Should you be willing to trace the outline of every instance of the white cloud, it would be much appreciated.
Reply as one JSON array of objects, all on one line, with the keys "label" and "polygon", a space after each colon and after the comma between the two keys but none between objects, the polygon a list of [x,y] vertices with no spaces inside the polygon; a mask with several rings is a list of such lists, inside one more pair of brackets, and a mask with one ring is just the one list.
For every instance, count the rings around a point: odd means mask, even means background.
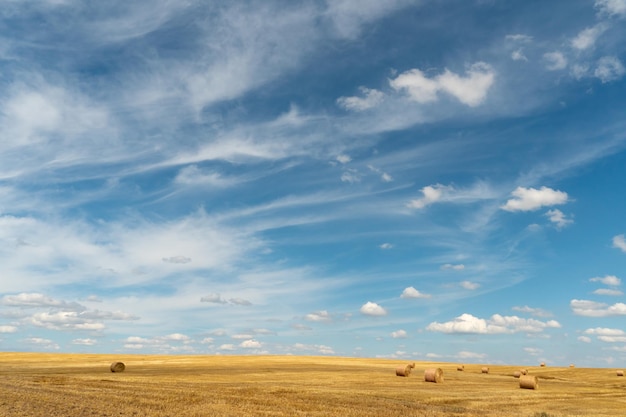
[{"label": "white cloud", "polygon": [[235,350],[235,346],[232,344],[222,344],[219,348],[219,350],[223,350],[230,351]]},{"label": "white cloud", "polygon": [[97,344],[97,340],[88,338],[80,338],[72,340],[72,344],[79,345],[89,346],[93,346]]},{"label": "white cloud", "polygon": [[580,336],[576,339],[578,340],[585,343],[591,343],[591,338],[590,338],[586,336]]},{"label": "white cloud", "polygon": [[553,320],[545,322],[533,319],[526,319],[515,316],[503,316],[496,314],[492,316],[489,320],[478,318],[470,314],[465,313],[451,321],[442,323],[434,322],[428,325],[426,330],[445,333],[490,334],[515,333],[519,332],[538,333],[543,331],[548,328],[561,328],[560,324]]},{"label": "white cloud", "polygon": [[605,56],[600,59],[594,72],[594,76],[600,79],[602,83],[606,83],[617,80],[621,78],[626,74],[626,69],[622,63],[617,57],[611,56]]},{"label": "white cloud", "polygon": [[390,243],[384,243],[380,245],[379,244],[379,248],[385,250],[392,249],[393,247],[394,246]]},{"label": "white cloud", "polygon": [[194,165],[187,166],[181,169],[173,181],[177,184],[197,186],[208,185],[206,186],[221,187],[226,187],[235,184],[235,180],[224,178],[220,173],[216,172],[203,170],[194,164]]},{"label": "white cloud", "polygon": [[249,340],[243,341],[239,346],[243,348],[261,348],[262,346],[261,342],[258,341],[253,339],[251,339]]},{"label": "white cloud", "polygon": [[353,97],[341,97],[337,99],[337,104],[346,110],[357,111],[363,111],[377,106],[384,100],[384,93],[375,89],[370,89],[363,87],[359,88],[364,97],[351,96]]},{"label": "white cloud", "polygon": [[22,293],[15,295],[7,295],[3,297],[0,302],[5,305],[19,307],[31,307],[35,308],[42,307],[50,307],[59,308],[76,311],[83,311],[87,308],[77,303],[73,302],[69,303],[64,301],[54,299],[39,293]]},{"label": "white cloud", "polygon": [[466,280],[459,283],[459,285],[463,288],[467,290],[475,290],[479,288],[480,286],[480,284]]},{"label": "white cloud", "polygon": [[486,96],[488,91],[495,81],[495,73],[491,67],[487,64],[480,62],[472,65],[466,73],[467,77],[461,77],[447,70],[441,76],[437,77],[442,90],[447,92],[455,97],[464,104],[474,107],[482,103]]},{"label": "white cloud", "polygon": [[322,354],[327,354],[331,355],[335,354],[334,350],[330,347],[325,345],[308,345],[300,343],[295,343],[293,346],[294,349],[298,351],[309,351],[316,352]]},{"label": "white cloud", "polygon": [[610,16],[616,15],[619,16],[626,16],[626,0],[595,0],[595,6],[598,10],[600,14],[604,14]]},{"label": "white cloud", "polygon": [[349,155],[341,154],[336,157],[336,160],[342,164],[344,164],[348,163],[352,160],[350,156]]},{"label": "white cloud", "polygon": [[600,336],[619,336],[626,335],[626,333],[622,330],[618,329],[606,328],[602,328],[599,327],[595,328],[590,328],[585,330],[584,333],[585,334],[595,335]]},{"label": "white cloud", "polygon": [[456,358],[461,359],[483,359],[488,356],[485,354],[467,351],[461,351],[456,354]]},{"label": "white cloud", "polygon": [[25,343],[33,345],[39,346],[45,349],[58,350],[60,349],[60,346],[56,343],[51,340],[37,337],[31,337],[33,338],[28,338],[24,340]]},{"label": "white cloud", "polygon": [[445,270],[451,270],[460,271],[465,269],[465,265],[463,264],[445,264],[441,266],[440,269]]},{"label": "white cloud", "polygon": [[605,285],[614,286],[619,286],[621,285],[621,281],[617,276],[611,275],[607,275],[603,277],[595,277],[588,280],[591,282],[599,282]]},{"label": "white cloud", "polygon": [[565,214],[561,211],[557,209],[552,209],[545,213],[551,222],[555,224],[558,229],[564,228],[568,225],[573,223],[573,219],[568,219]]},{"label": "white cloud", "polygon": [[423,197],[415,200],[411,200],[407,205],[411,208],[420,209],[432,204],[441,200],[444,195],[453,191],[453,187],[436,184],[432,186],[424,186],[421,190]]},{"label": "white cloud", "polygon": [[549,70],[561,70],[567,67],[567,60],[561,52],[556,51],[554,52],[550,52],[543,55],[544,60],[547,62],[546,67]]},{"label": "white cloud", "polygon": [[437,81],[427,78],[419,69],[412,69],[397,76],[396,78],[389,81],[391,87],[398,91],[402,90],[406,91],[411,99],[419,103],[427,103],[439,100],[437,94],[440,87]]},{"label": "white cloud", "polygon": [[361,177],[356,169],[349,169],[342,173],[341,180],[342,182],[353,183],[357,183],[361,181]]},{"label": "white cloud", "polygon": [[608,304],[585,300],[580,300],[574,299],[570,301],[570,306],[574,314],[582,316],[593,317],[602,317],[626,315],[626,304],[622,303],[617,303],[610,306]]},{"label": "white cloud", "polygon": [[419,103],[426,103],[438,101],[438,91],[446,92],[467,106],[476,107],[484,101],[488,91],[495,81],[495,73],[491,66],[483,62],[478,62],[469,66],[464,77],[447,70],[432,79],[425,76],[423,72],[417,69],[407,71],[390,80],[390,86],[397,91],[406,91],[411,99]]},{"label": "white cloud", "polygon": [[403,291],[401,295],[401,298],[410,298],[414,299],[425,298],[430,298],[431,296],[432,295],[422,293],[413,287],[408,287],[403,290]]},{"label": "white cloud", "polygon": [[626,235],[622,234],[621,235],[617,235],[613,237],[612,241],[614,249],[615,248],[617,248],[624,252],[626,252],[626,241],[625,236]]},{"label": "white cloud", "polygon": [[321,310],[323,311],[319,311],[305,315],[304,319],[308,321],[315,322],[325,322],[332,321],[332,317],[330,313],[325,310]]},{"label": "white cloud", "polygon": [[528,43],[532,41],[533,37],[528,35],[522,34],[513,34],[511,35],[506,35],[505,38],[506,40],[515,42],[524,43]]},{"label": "white cloud", "polygon": [[407,332],[404,330],[400,329],[391,333],[392,338],[397,339],[402,338],[406,338],[407,336]]},{"label": "white cloud", "polygon": [[533,211],[545,206],[549,206],[561,204],[568,202],[568,197],[567,193],[543,186],[538,190],[534,188],[517,187],[511,194],[514,198],[508,200],[504,206],[501,206],[502,209],[508,211]]},{"label": "white cloud", "polygon": [[3,325],[1,326],[0,327],[0,333],[13,333],[17,331],[17,327],[9,325]]},{"label": "white cloud", "polygon": [[526,347],[525,346],[524,351],[533,356],[537,356],[543,353],[543,350],[538,348]]},{"label": "white cloud", "polygon": [[526,305],[522,307],[517,306],[513,307],[512,306],[512,310],[516,311],[530,314],[537,317],[552,317],[552,313],[540,308],[533,308]]},{"label": "white cloud", "polygon": [[161,339],[167,341],[188,342],[192,339],[188,336],[180,333],[174,333],[162,337]]},{"label": "white cloud", "polygon": [[594,291],[593,290],[593,294],[599,295],[610,296],[619,296],[623,295],[623,292],[619,290],[613,289],[598,289]]},{"label": "white cloud", "polygon": [[516,61],[528,61],[528,59],[524,54],[521,48],[516,50],[511,53],[511,59],[512,59]]},{"label": "white cloud", "polygon": [[598,336],[598,340],[609,343],[626,343],[626,336]]},{"label": "white cloud", "polygon": [[362,314],[372,316],[383,316],[387,315],[387,311],[382,307],[376,303],[370,302],[369,301],[362,306],[361,305],[360,311]]},{"label": "white cloud", "polygon": [[593,47],[596,41],[601,34],[606,30],[606,26],[603,24],[599,24],[593,27],[585,29],[578,34],[571,42],[572,47],[579,50],[584,50]]}]

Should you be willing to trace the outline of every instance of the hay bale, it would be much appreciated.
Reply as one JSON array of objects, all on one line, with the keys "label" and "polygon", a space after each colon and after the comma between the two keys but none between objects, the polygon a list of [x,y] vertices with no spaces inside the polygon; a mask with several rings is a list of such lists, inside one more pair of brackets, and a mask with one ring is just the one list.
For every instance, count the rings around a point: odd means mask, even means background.
[{"label": "hay bale", "polygon": [[121,362],[113,362],[110,366],[110,370],[115,373],[118,372],[123,372],[125,369],[125,364]]},{"label": "hay bale", "polygon": [[430,369],[426,369],[424,375],[424,380],[427,382],[439,383],[443,383],[444,380],[443,375],[443,370],[440,368],[432,368]]},{"label": "hay bale", "polygon": [[545,362],[543,362],[539,365],[542,367],[545,367],[546,366]]},{"label": "hay bale", "polygon": [[486,374],[490,373],[489,372],[489,368],[487,367],[482,367],[481,369],[481,373]]},{"label": "hay bale", "polygon": [[623,378],[624,374],[624,371],[622,370],[618,370],[616,373],[617,376],[622,376]]},{"label": "hay bale", "polygon": [[570,364],[569,366],[570,368],[574,368],[576,366],[574,364]]},{"label": "hay bale", "polygon": [[530,389],[534,390],[538,389],[538,380],[536,376],[528,375],[521,375],[520,378],[519,382],[520,384],[520,388],[526,389]]},{"label": "hay bale", "polygon": [[520,369],[520,373],[523,375],[527,375],[528,373],[527,369]]},{"label": "hay bale", "polygon": [[464,371],[464,365],[458,365],[457,367],[457,371]]},{"label": "hay bale", "polygon": [[520,378],[521,374],[521,371],[515,371],[513,375],[516,378]]},{"label": "hay bale", "polygon": [[407,377],[410,375],[412,368],[411,364],[408,365],[399,367],[396,368],[396,376]]},{"label": "hay bale", "polygon": [[408,365],[411,369],[414,369],[415,367],[415,363],[412,363]]}]

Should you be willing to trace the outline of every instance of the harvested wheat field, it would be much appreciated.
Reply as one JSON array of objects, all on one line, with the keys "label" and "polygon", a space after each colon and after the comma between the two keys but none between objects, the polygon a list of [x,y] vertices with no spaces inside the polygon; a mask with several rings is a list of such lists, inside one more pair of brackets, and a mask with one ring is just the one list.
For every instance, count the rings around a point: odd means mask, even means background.
[{"label": "harvested wheat field", "polygon": [[[505,417],[616,416],[626,414],[626,379],[617,377],[614,369],[591,369],[562,367],[527,367],[529,375],[538,377],[538,390],[520,389],[520,381],[512,375],[524,364],[508,366],[489,365],[489,375],[481,374],[482,365],[466,365],[463,372],[458,372],[456,363],[416,362],[412,375],[405,378],[397,378],[394,371],[406,361],[359,358],[274,356],[170,356],[0,353],[0,416],[34,416],[156,416],[237,416],[384,416],[388,417],[425,416],[500,416]],[[424,371],[430,368],[440,368],[445,376],[445,382],[433,384],[424,381]],[[111,364],[120,361],[125,364],[125,372],[111,372]]]}]

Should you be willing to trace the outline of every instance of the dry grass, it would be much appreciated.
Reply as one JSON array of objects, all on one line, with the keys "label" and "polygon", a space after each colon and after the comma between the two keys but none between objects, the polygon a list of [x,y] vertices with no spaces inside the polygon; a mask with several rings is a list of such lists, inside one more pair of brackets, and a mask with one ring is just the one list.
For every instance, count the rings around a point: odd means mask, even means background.
[{"label": "dry grass", "polygon": [[[453,372],[457,365],[448,363],[416,362],[415,372],[422,373],[428,368],[441,368],[447,376],[444,384],[427,383],[421,378],[396,378],[394,371],[403,362],[391,360],[324,357],[268,356],[175,356],[26,354],[0,353],[0,415],[15,417],[96,416],[100,417],[125,416],[183,417],[188,416],[289,416],[396,417],[415,416],[442,417],[446,416],[531,417],[543,414],[551,417],[624,415],[626,379],[616,378],[614,369],[558,368],[528,367],[529,374],[537,376],[541,382],[538,390],[519,389],[519,380],[512,376],[519,366],[491,366],[489,375],[481,374],[481,365],[467,365],[464,372]],[[110,373],[110,362],[120,359],[127,365],[124,373]]]}]

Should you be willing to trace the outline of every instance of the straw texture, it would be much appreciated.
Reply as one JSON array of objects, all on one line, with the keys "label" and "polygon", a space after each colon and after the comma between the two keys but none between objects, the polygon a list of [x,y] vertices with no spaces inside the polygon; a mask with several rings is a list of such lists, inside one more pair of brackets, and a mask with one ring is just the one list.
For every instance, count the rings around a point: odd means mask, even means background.
[{"label": "straw texture", "polygon": [[443,374],[443,370],[440,368],[432,368],[430,369],[426,369],[424,375],[424,380],[427,382],[439,383],[443,383],[444,379]]},{"label": "straw texture", "polygon": [[110,366],[111,373],[112,372],[123,372],[125,369],[125,364],[121,362],[113,362]]},{"label": "straw texture", "polygon": [[520,378],[519,382],[520,384],[520,388],[526,389],[530,389],[534,390],[538,389],[538,380],[536,376],[530,375],[522,375]]}]

